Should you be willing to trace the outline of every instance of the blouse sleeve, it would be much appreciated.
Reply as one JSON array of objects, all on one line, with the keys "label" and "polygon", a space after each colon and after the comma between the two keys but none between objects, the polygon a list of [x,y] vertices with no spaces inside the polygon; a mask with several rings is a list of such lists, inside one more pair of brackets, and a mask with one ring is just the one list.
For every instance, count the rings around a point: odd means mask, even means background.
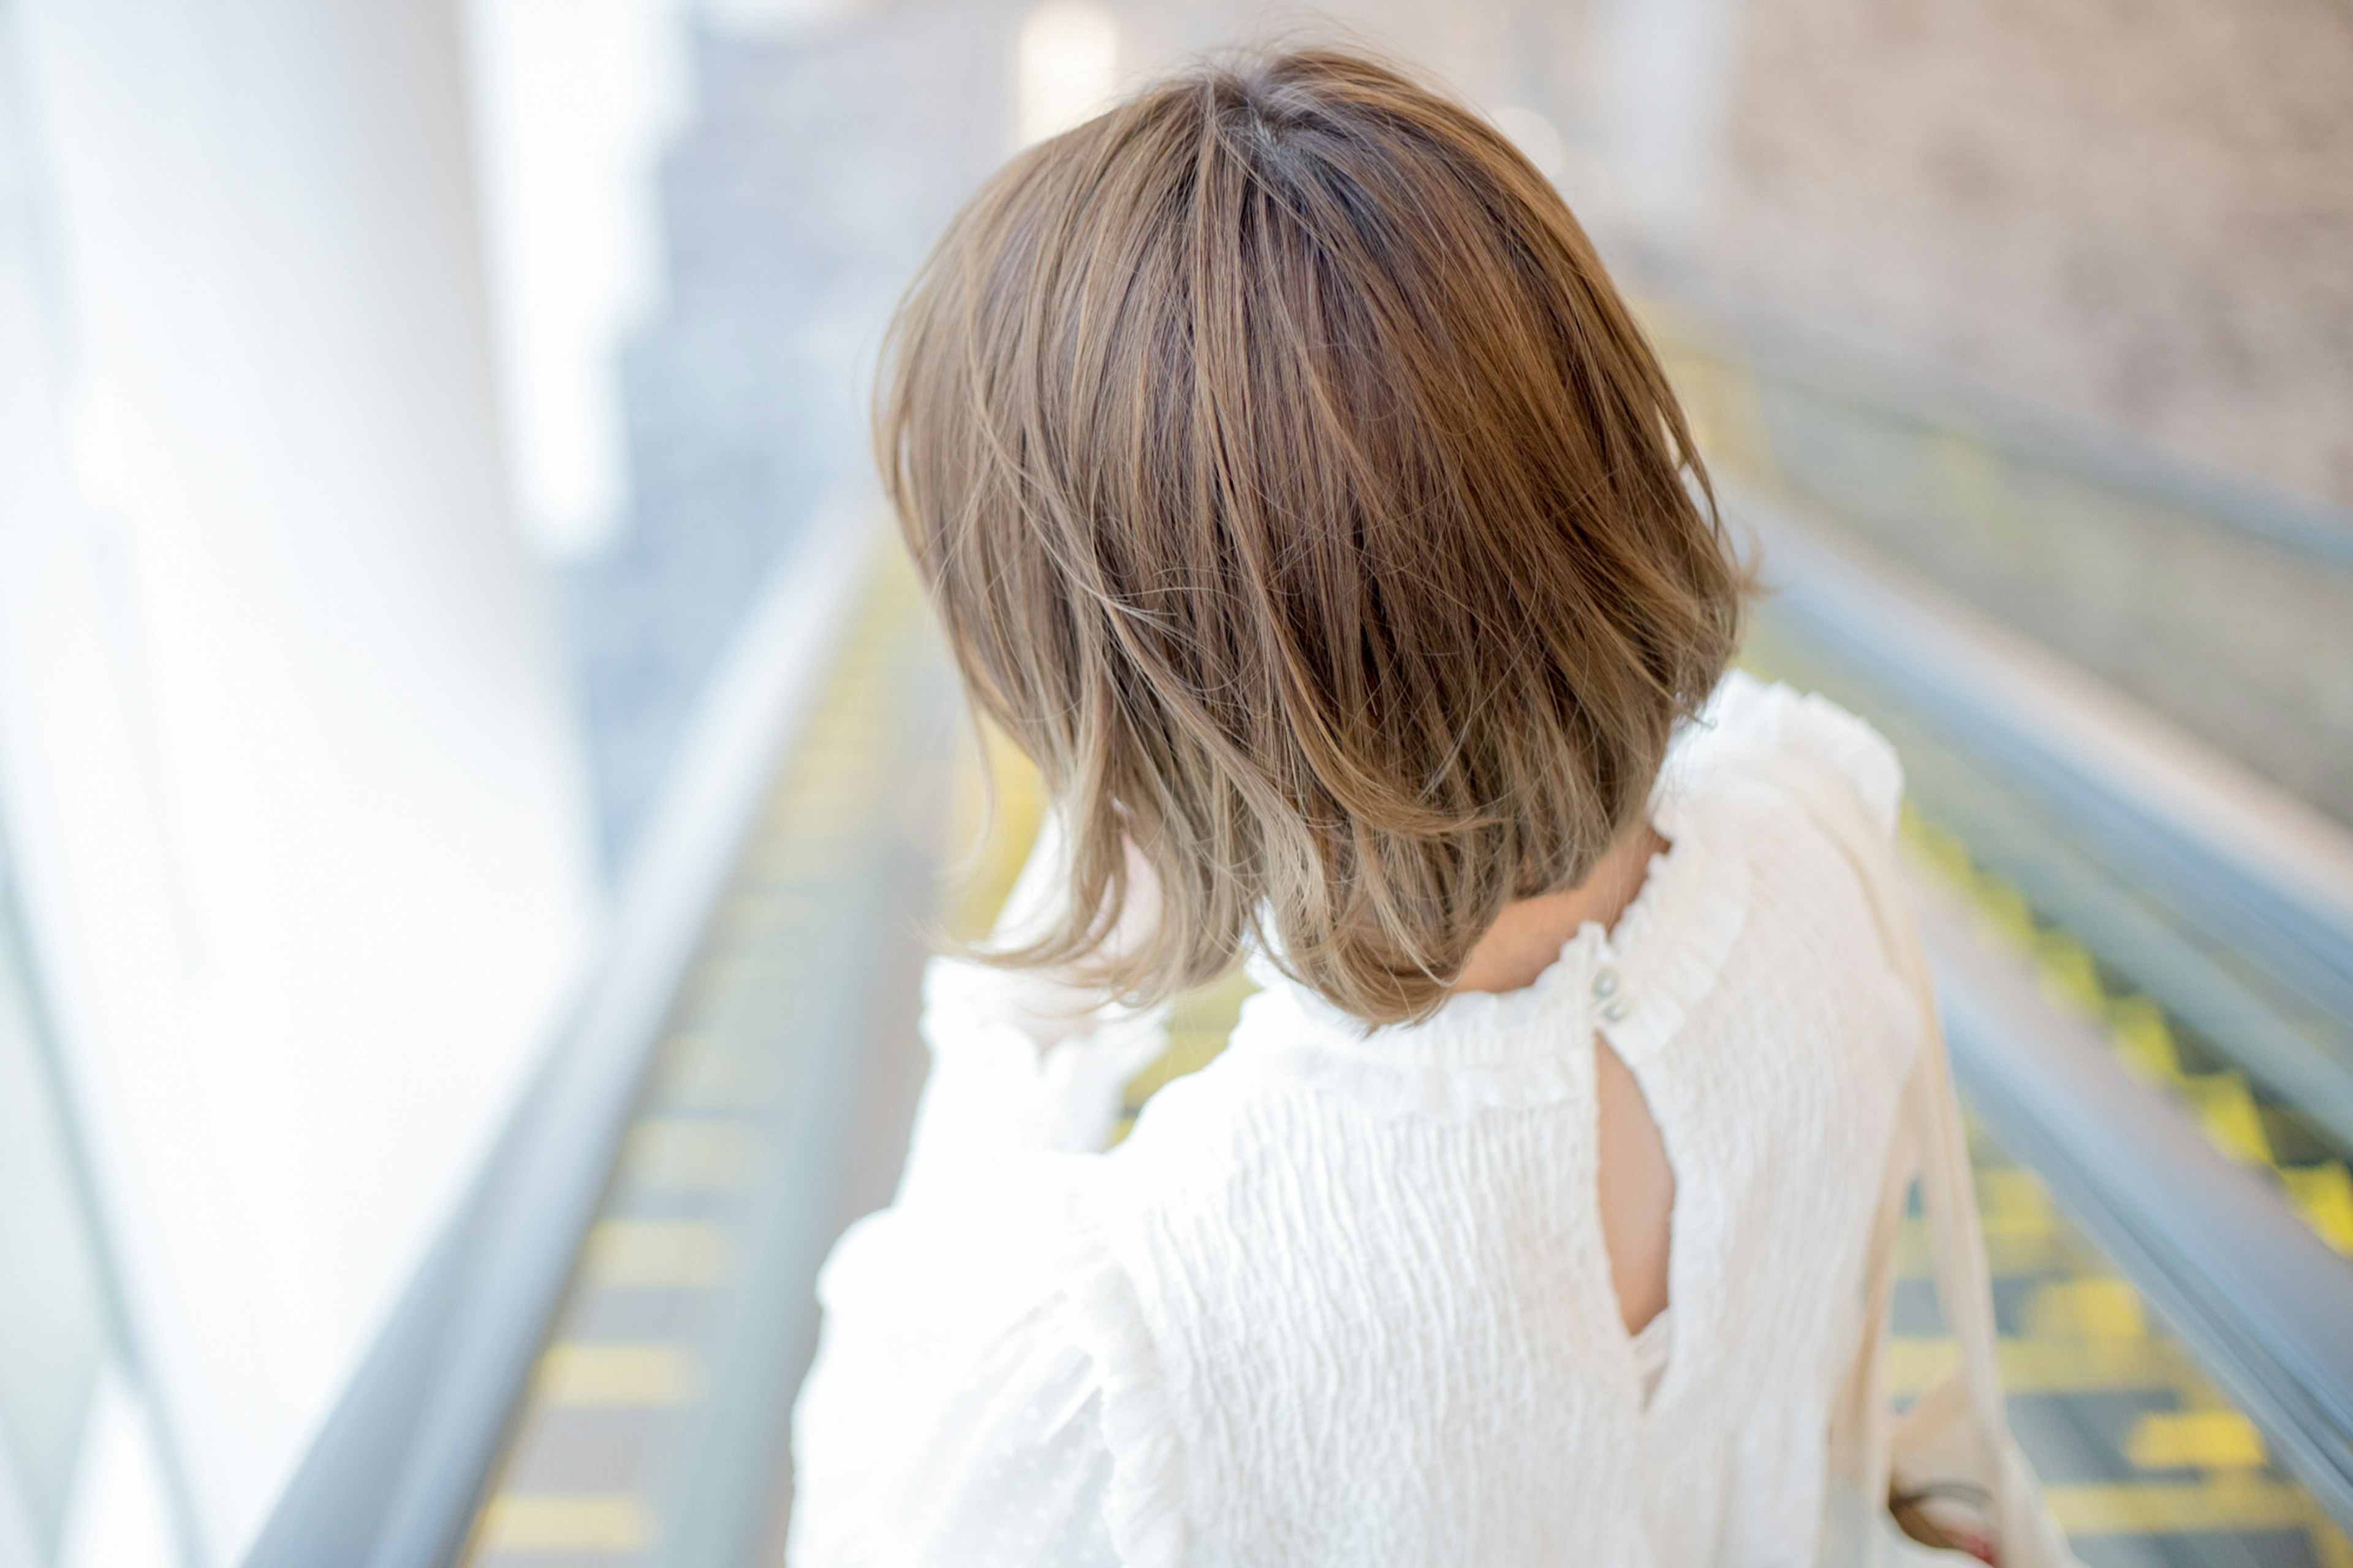
[{"label": "blouse sleeve", "polygon": [[1124,1568],[1169,1560],[1166,1424],[1157,1417],[1150,1347],[1124,1276],[1096,1233],[1086,1193],[1106,1176],[1102,1155],[1125,1082],[1163,1047],[1161,1016],[1106,1011],[1074,1036],[1061,1018],[1046,1050],[1024,1014],[1019,978],[962,961],[935,959],[926,973],[924,1029],[934,1059],[896,1202],[850,1228],[819,1277],[823,1337],[795,1413],[796,1490],[788,1558],[791,1567]]}]

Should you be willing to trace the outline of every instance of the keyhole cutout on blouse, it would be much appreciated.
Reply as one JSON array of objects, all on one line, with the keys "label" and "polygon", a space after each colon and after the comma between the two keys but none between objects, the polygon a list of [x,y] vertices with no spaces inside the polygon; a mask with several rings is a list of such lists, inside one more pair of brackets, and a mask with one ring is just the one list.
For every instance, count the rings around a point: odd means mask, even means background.
[{"label": "keyhole cutout on blouse", "polygon": [[1637,1333],[1668,1307],[1672,1212],[1676,1184],[1664,1142],[1637,1079],[1606,1040],[1595,1039],[1599,1144],[1599,1205],[1603,1238],[1622,1321],[1630,1335]]},{"label": "keyhole cutout on blouse", "polygon": [[[1676,1189],[1664,1142],[1636,1078],[1604,1038],[1595,1037],[1599,1145],[1598,1203],[1613,1288],[1628,1333],[1637,1333],[1667,1307],[1672,1214]],[[1630,826],[1578,888],[1517,901],[1508,907],[1473,949],[1456,984],[1461,991],[1505,992],[1531,984],[1587,922],[1612,931],[1644,885],[1652,859],[1672,847],[1646,819]],[[1623,1016],[1622,996],[1614,1013],[1604,1007],[1605,1018]]]}]

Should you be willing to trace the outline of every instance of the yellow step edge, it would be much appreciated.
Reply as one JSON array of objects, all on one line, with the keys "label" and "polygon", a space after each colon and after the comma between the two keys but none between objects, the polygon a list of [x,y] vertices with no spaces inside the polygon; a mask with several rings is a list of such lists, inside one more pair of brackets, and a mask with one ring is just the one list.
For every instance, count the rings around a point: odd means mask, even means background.
[{"label": "yellow step edge", "polygon": [[722,1227],[704,1222],[606,1220],[594,1226],[586,1249],[585,1274],[588,1284],[604,1289],[711,1289],[727,1282],[734,1274],[736,1257],[733,1240]]},{"label": "yellow step edge", "polygon": [[2063,1008],[2082,1016],[2103,1018],[2107,1015],[2107,999],[2093,956],[2082,943],[2064,931],[2044,930],[2036,940],[2034,951],[2035,966],[2044,994]]},{"label": "yellow step edge", "polygon": [[2044,1497],[2056,1521],[2069,1537],[2109,1535],[2162,1535],[2191,1532],[2309,1529],[2315,1522],[2314,1506],[2299,1488],[2240,1475],[2230,1475],[2202,1482],[2181,1484],[2063,1484],[2045,1487]]},{"label": "yellow step edge", "polygon": [[704,1382],[698,1360],[683,1347],[663,1342],[563,1342],[543,1352],[534,1378],[533,1396],[545,1405],[563,1407],[668,1407],[691,1403],[701,1395]]},{"label": "yellow step edge", "polygon": [[2021,1315],[2024,1336],[2029,1340],[2073,1339],[2094,1341],[2137,1340],[2147,1336],[2147,1327],[2140,1296],[2127,1281],[2116,1278],[2095,1277],[2047,1282],[2035,1288],[2025,1300]]},{"label": "yellow step edge", "polygon": [[[2132,1391],[2178,1392],[2190,1371],[2184,1353],[2168,1341],[2146,1339],[2102,1341],[2004,1341],[1997,1347],[2003,1384],[2009,1394],[2039,1395]],[[1890,1342],[1886,1372],[1887,1389],[1894,1397],[1912,1397],[1925,1391],[1958,1364],[1957,1346],[1947,1338],[1900,1335]]]},{"label": "yellow step edge", "polygon": [[2007,883],[1989,877],[1979,879],[1974,901],[1978,926],[2000,944],[2014,950],[2032,950],[2041,933],[2033,920],[2031,906],[2020,891]]},{"label": "yellow step edge", "polygon": [[619,1554],[644,1551],[654,1543],[657,1530],[650,1510],[635,1495],[613,1493],[516,1493],[494,1496],[484,1511],[477,1542],[477,1553],[499,1552],[566,1552],[595,1554]]},{"label": "yellow step edge", "polygon": [[2124,1445],[2125,1458],[2135,1467],[2146,1469],[2221,1469],[2262,1467],[2268,1456],[2261,1433],[2246,1416],[2232,1408],[2146,1413],[2136,1418]]},{"label": "yellow step edge", "polygon": [[764,1147],[755,1129],[729,1121],[690,1118],[652,1118],[641,1121],[628,1132],[623,1167],[626,1182],[640,1190],[651,1192],[731,1192],[747,1189],[757,1176]]},{"label": "yellow step edge", "polygon": [[2110,1035],[2119,1058],[2128,1069],[2145,1081],[2167,1087],[2178,1087],[2183,1076],[2178,1052],[2161,1007],[2150,997],[2136,995],[2117,999],[2110,1005]]},{"label": "yellow step edge", "polygon": [[2221,1072],[2189,1075],[2179,1082],[2208,1140],[2228,1156],[2242,1163],[2271,1166],[2274,1158],[2270,1140],[2244,1076],[2233,1069]]},{"label": "yellow step edge", "polygon": [[2338,1252],[2353,1257],[2353,1175],[2344,1164],[2331,1162],[2314,1165],[2284,1167],[2279,1171],[2291,1199],[2308,1225]]}]

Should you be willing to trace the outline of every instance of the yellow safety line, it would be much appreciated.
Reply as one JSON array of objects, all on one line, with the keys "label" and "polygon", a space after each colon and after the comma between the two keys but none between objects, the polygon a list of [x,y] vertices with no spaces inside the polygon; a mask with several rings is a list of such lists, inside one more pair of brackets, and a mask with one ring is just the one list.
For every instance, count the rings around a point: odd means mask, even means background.
[{"label": "yellow safety line", "polygon": [[660,1342],[558,1342],[543,1353],[535,1377],[534,1394],[546,1406],[643,1407],[683,1405],[699,1396],[704,1384],[702,1371],[695,1356],[681,1345]]},{"label": "yellow safety line", "polygon": [[585,1280],[593,1288],[657,1289],[709,1289],[727,1283],[734,1275],[737,1251],[732,1237],[720,1226],[700,1221],[608,1220],[596,1224],[588,1239],[584,1260]]},{"label": "yellow safety line", "polygon": [[2260,1531],[2310,1529],[2315,1507],[2302,1490],[2291,1485],[2226,1475],[2201,1482],[2177,1484],[2143,1483],[2063,1484],[2045,1488],[2045,1498],[2063,1530],[2071,1536],[2174,1534],[2228,1530]]},{"label": "yellow safety line", "polygon": [[644,1551],[655,1542],[655,1522],[643,1502],[636,1495],[504,1492],[492,1499],[484,1510],[476,1542],[477,1551],[530,1552],[570,1552],[589,1554],[621,1554]]},{"label": "yellow safety line", "polygon": [[2267,1450],[2261,1434],[2250,1419],[2234,1409],[2214,1408],[2189,1411],[2144,1413],[2137,1418],[2125,1444],[2125,1456],[2137,1468],[2154,1469],[2255,1468],[2267,1462]]},{"label": "yellow safety line", "polygon": [[747,1189],[757,1178],[763,1140],[757,1129],[739,1123],[688,1118],[648,1118],[630,1128],[624,1155],[624,1181],[638,1191],[662,1193],[729,1192]]},{"label": "yellow safety line", "polygon": [[[2110,1342],[2039,1341],[2004,1337],[1997,1348],[2005,1390],[2013,1394],[2055,1395],[2107,1393],[2176,1391],[2196,1370],[2185,1352],[2170,1340],[2151,1339]],[[1957,1346],[1949,1339],[1899,1335],[1891,1342],[1885,1373],[1891,1395],[1908,1398],[1926,1391],[1958,1364]]]}]

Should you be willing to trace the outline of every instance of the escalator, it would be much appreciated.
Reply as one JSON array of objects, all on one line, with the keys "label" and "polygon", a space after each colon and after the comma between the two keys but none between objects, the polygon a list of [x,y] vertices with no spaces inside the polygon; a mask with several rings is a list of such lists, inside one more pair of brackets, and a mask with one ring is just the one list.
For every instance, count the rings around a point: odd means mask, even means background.
[{"label": "escalator", "polygon": [[[2087,1563],[2353,1566],[2353,894],[2344,831],[2224,767],[1828,516],[1838,500],[1718,458],[1735,521],[1761,539],[1769,585],[1744,657],[1757,673],[1824,691],[1877,723],[1907,761],[1906,846],[1926,910],[1972,1131],[2014,1423]],[[914,1032],[915,982],[933,931],[984,929],[1035,831],[1036,786],[1013,758],[981,754],[895,552],[843,545],[828,621],[801,605],[805,690],[770,748],[739,754],[740,807],[704,844],[640,962],[594,1061],[602,1105],[517,1148],[479,1201],[537,1221],[479,1226],[463,1247],[473,1294],[438,1309],[416,1374],[443,1389],[466,1368],[467,1420],[412,1417],[317,1467],[316,1498],[383,1490],[346,1561],[383,1563],[726,1565],[778,1562],[790,1507],[788,1406],[817,1331],[810,1280],[841,1226],[888,1199],[924,1063]],[[1924,1388],[1950,1361],[1916,1233],[1907,1233],[1890,1373],[1899,1396]],[[1248,987],[1237,978],[1179,1003],[1167,1055],[1131,1085],[1129,1110],[1219,1050]],[[498,1198],[500,1182],[569,1196],[532,1205]],[[369,1471],[353,1457],[389,1444],[410,1458]],[[1679,379],[1724,376],[1683,354]],[[455,1407],[419,1395],[383,1411]]]},{"label": "escalator", "polygon": [[[903,579],[884,575],[867,605],[714,917],[655,1054],[614,1174],[475,1522],[463,1560],[487,1568],[556,1563],[774,1563],[789,1500],[784,1415],[814,1330],[807,1281],[838,1225],[887,1197],[892,1139],[917,1079],[910,1002],[939,818],[973,820],[980,785]],[[2062,1519],[2092,1564],[2351,1563],[2340,1525],[2279,1458],[2266,1431],[2036,1175],[1981,1125],[1975,1144],[2014,1416]],[[2072,1007],[2102,1009],[2120,1058],[2170,1095],[2232,1159],[2263,1168],[2316,1239],[2347,1247],[2333,1192],[2345,1166],[2330,1106],[2300,1107],[2224,1056],[2226,1044],[2132,980],[2095,942],[2115,934],[2095,898],[2054,896],[2092,873],[2040,871],[2026,837],[2047,827],[2027,794],[1805,634],[1796,616],[1768,612],[1751,652],[1762,670],[1821,687],[1871,712],[1903,745],[1912,768],[1915,858],[1968,892],[1976,917]],[[1899,1394],[1921,1389],[1948,1363],[1917,1237],[1908,1237],[1891,1379]],[[1131,1101],[1213,1056],[1245,993],[1233,982],[1179,1005],[1168,1058],[1136,1081]],[[1035,806],[1008,769],[992,840],[957,923],[978,924],[1009,879]],[[2255,954],[2200,948],[2224,973],[2256,974]],[[2159,975],[2162,997],[2195,1005],[2196,993]],[[2278,1026],[2324,1032],[2308,1011]]]}]

